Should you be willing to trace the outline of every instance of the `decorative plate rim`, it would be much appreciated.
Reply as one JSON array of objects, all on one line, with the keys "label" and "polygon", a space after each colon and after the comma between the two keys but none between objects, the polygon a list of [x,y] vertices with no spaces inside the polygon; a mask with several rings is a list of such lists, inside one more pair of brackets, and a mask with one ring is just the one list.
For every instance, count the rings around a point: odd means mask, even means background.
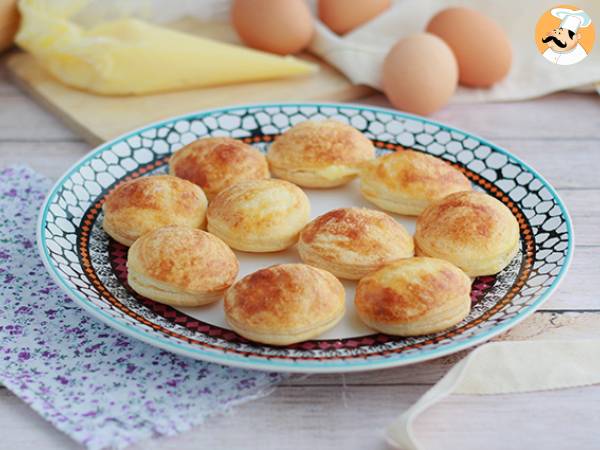
[{"label": "decorative plate rim", "polygon": [[[289,102],[243,104],[211,109],[202,109],[156,121],[120,135],[95,147],[76,162],[62,175],[52,187],[45,199],[37,219],[37,247],[45,267],[52,278],[72,300],[94,317],[129,336],[159,348],[188,357],[246,369],[299,373],[334,373],[376,370],[407,365],[430,360],[458,352],[482,343],[513,327],[528,317],[544,303],[562,282],[573,260],[575,241],[572,220],[564,202],[552,185],[537,171],[519,157],[479,136],[433,120],[388,108],[355,103],[315,102]],[[271,360],[252,356],[243,356],[221,351],[183,345],[169,339],[151,335],[135,327],[130,326],[90,303],[85,296],[76,291],[67,284],[58,272],[51,260],[46,243],[45,229],[48,211],[51,202],[65,182],[84,164],[90,161],[103,151],[117,143],[144,132],[178,120],[205,116],[234,109],[282,107],[286,106],[347,108],[390,114],[398,117],[436,126],[476,139],[483,145],[513,159],[540,181],[555,200],[565,220],[567,239],[567,250],[563,265],[550,286],[544,289],[531,304],[524,307],[517,315],[494,326],[490,329],[458,342],[451,343],[441,348],[423,349],[413,354],[405,354],[391,355],[385,358],[366,358],[358,360],[322,361]]]}]

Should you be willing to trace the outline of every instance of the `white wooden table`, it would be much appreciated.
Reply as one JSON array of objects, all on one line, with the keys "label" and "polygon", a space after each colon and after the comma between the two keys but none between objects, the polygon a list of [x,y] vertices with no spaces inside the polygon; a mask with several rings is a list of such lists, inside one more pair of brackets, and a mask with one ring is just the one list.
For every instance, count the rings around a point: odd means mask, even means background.
[{"label": "white wooden table", "polygon": [[[600,113],[600,97],[596,95],[558,94],[537,100],[519,103],[450,106],[432,117],[485,137],[508,149],[540,171],[558,190],[573,217],[576,236],[575,260],[566,279],[542,310],[499,339],[600,338]],[[294,377],[265,398],[247,403],[226,416],[215,418],[193,431],[174,438],[158,440],[136,446],[140,449],[316,449],[352,449],[385,448],[382,433],[385,426],[443,375],[451,365],[464,355],[460,354],[413,366],[376,372],[341,375]],[[481,397],[455,396],[435,407],[416,427],[425,447],[433,449],[600,449],[600,386],[585,388],[585,395],[578,389],[533,394]],[[0,168],[17,163],[24,163],[55,179],[90,149],[88,145],[26,96],[9,80],[0,58]],[[0,449],[75,449],[80,447],[46,423],[10,392],[0,387]],[[373,97],[368,102],[386,105],[384,98]]]}]

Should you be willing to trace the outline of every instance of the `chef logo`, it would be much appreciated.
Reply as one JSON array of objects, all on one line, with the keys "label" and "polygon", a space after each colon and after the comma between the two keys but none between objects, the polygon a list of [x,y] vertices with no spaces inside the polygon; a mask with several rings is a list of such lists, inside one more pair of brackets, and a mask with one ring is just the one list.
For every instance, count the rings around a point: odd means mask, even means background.
[{"label": "chef logo", "polygon": [[566,5],[561,5],[546,12],[539,20],[536,29],[535,38],[538,49],[545,59],[555,64],[562,65],[570,65],[575,64],[585,59],[592,49],[594,43],[595,31],[591,18],[586,12],[574,6]]}]

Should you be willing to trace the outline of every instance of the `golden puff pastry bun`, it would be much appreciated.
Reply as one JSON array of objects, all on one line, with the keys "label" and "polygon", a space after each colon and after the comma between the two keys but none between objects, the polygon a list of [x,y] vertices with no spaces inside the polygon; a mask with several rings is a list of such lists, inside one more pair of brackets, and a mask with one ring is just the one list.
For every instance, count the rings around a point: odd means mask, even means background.
[{"label": "golden puff pastry bun", "polygon": [[362,208],[339,208],[318,217],[309,223],[300,234],[298,248],[301,259],[306,263],[329,271],[339,277],[357,280],[386,264],[399,259],[412,257],[414,253],[413,238],[402,225],[383,212]]},{"label": "golden puff pastry bun", "polygon": [[364,165],[360,173],[361,191],[364,197],[376,205],[387,211],[407,215],[419,215],[430,204],[452,193],[462,191],[468,191],[472,189],[470,182],[460,171],[441,159],[424,153],[408,150],[404,150],[382,156],[368,164]]},{"label": "golden puff pastry bun", "polygon": [[518,252],[520,237],[518,222],[509,209],[498,200],[484,193],[471,191],[452,194],[429,206],[417,220],[415,239],[416,254],[446,259],[459,267],[472,277],[496,274],[508,265]]},{"label": "golden puff pastry bun", "polygon": [[188,181],[167,175],[158,175],[139,178],[123,183],[108,195],[103,205],[104,216],[103,223],[104,230],[115,240],[127,246],[131,246],[135,240],[144,234],[165,226],[174,225],[187,226],[193,228],[200,228],[204,226],[207,206],[207,199],[201,188]]},{"label": "golden puff pastry bun", "polygon": [[210,204],[207,212],[208,222],[208,231],[221,238],[234,249],[251,252],[269,252],[282,250],[296,244],[299,233],[309,220],[310,206],[308,198],[300,188],[284,180],[266,179],[245,182],[234,185],[218,194]]},{"label": "golden puff pastry bun", "polygon": [[423,257],[416,257],[398,261],[384,267],[360,280],[356,289],[355,304],[357,312],[362,321],[370,327],[385,334],[401,336],[415,336],[439,332],[456,325],[468,315],[471,305],[470,293],[471,287],[470,278],[461,270],[445,260]]},{"label": "golden puff pastry bun", "polygon": [[303,264],[281,264],[262,269],[241,279],[228,290],[225,296],[224,307],[227,321],[235,332],[250,340],[270,345],[288,345],[314,338],[335,326],[345,314],[345,290],[338,279],[326,271]]},{"label": "golden puff pastry bun", "polygon": [[272,173],[278,177],[308,188],[324,188],[342,185],[352,180],[358,173],[358,169],[362,163],[375,158],[375,150],[370,140],[352,126],[333,120],[307,121],[297,124],[277,138],[268,151],[267,157]]},{"label": "golden puff pastry bun", "polygon": [[201,187],[210,200],[225,188],[243,181],[270,178],[266,157],[258,150],[238,140],[222,137],[210,137],[197,140],[187,145],[173,154],[169,162],[170,174],[190,181]]},{"label": "golden puff pastry bun", "polygon": [[222,297],[226,289],[232,285],[237,275],[239,266],[236,256],[228,246],[217,237],[199,229],[177,226],[171,226],[158,229],[139,238],[130,248],[128,254],[128,283],[134,291],[155,301],[169,305],[190,307],[204,305],[215,301]]}]

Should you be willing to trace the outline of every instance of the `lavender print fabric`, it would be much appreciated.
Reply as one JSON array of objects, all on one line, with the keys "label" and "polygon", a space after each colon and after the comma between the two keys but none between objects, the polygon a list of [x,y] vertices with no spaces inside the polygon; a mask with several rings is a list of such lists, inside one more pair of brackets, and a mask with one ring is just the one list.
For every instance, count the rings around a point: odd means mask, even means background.
[{"label": "lavender print fabric", "polygon": [[279,375],[230,368],[180,357],[131,339],[93,319],[66,297],[48,276],[38,255],[34,240],[37,215],[46,193],[51,185],[50,181],[24,166],[0,170],[0,381],[55,426],[90,449],[123,448],[141,439],[179,433],[203,422],[208,416],[225,411],[231,406],[263,394],[281,379]]}]

